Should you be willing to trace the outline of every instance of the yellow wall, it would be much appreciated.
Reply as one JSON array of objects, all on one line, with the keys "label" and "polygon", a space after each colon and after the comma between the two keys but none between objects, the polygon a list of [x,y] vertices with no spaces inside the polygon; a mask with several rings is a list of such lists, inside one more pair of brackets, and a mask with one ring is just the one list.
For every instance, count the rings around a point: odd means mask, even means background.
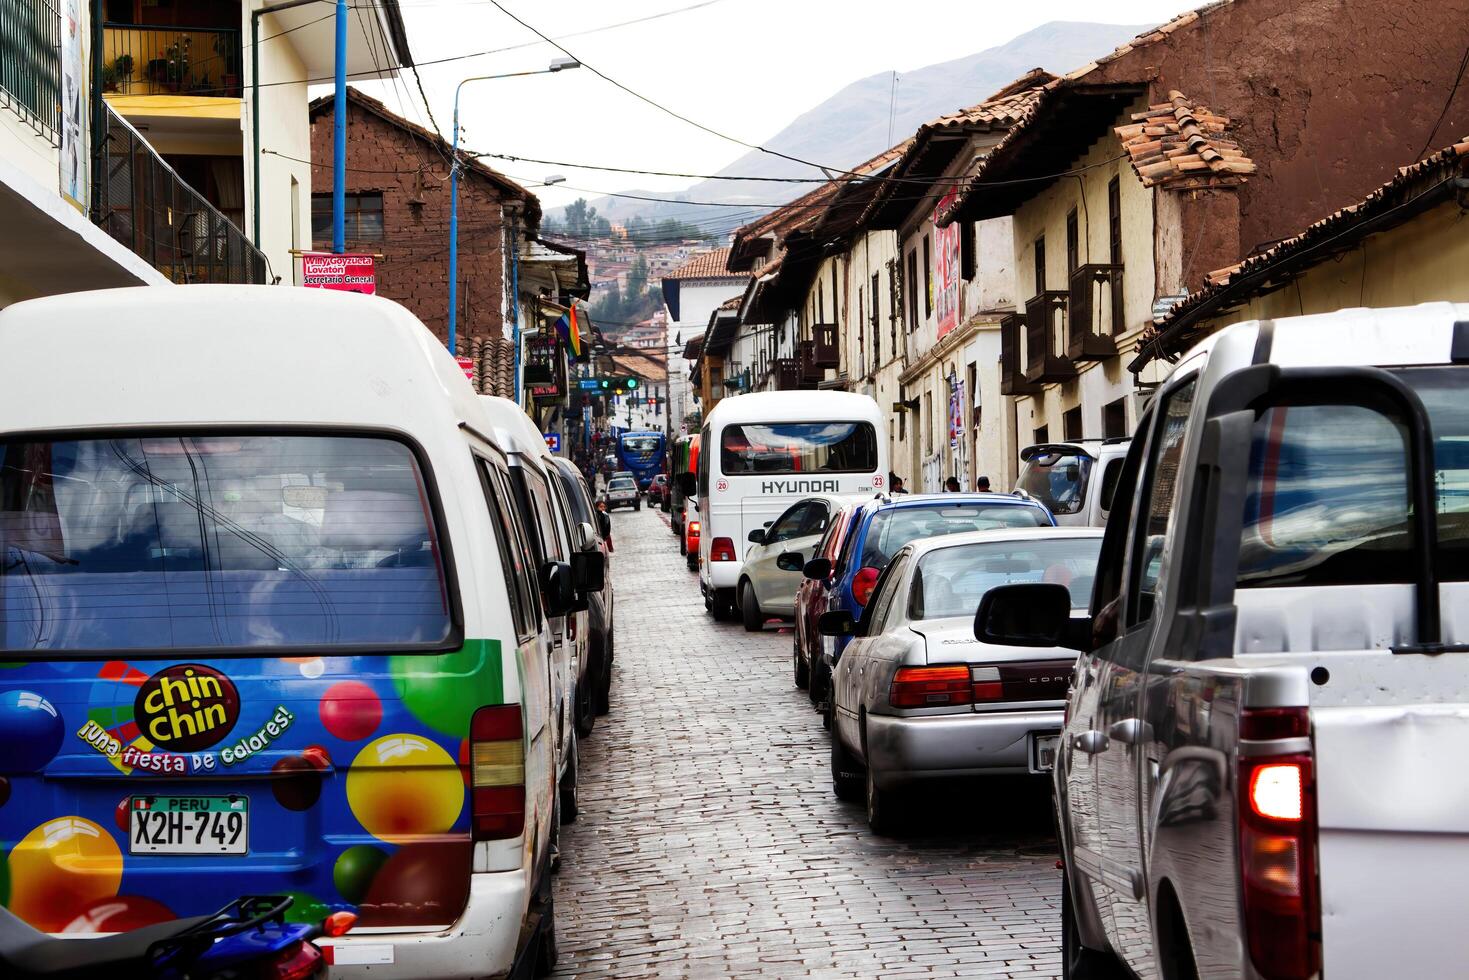
[{"label": "yellow wall", "polygon": [[1432,301],[1469,302],[1469,218],[1451,200],[1395,228],[1373,235],[1351,252],[1312,267],[1298,279],[1254,299],[1243,307],[1201,323],[1204,336],[1238,321],[1330,312],[1353,307],[1388,307],[1412,305]]}]

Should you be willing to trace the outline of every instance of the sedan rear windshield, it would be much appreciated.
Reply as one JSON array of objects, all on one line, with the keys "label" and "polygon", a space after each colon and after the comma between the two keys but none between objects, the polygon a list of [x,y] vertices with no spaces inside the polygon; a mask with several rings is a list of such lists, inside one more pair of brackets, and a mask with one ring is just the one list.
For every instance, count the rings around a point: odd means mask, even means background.
[{"label": "sedan rear windshield", "polygon": [[854,473],[872,472],[877,469],[877,440],[872,424],[860,422],[812,422],[808,423],[749,423],[726,426],[722,432],[720,465],[724,475],[759,474]]},{"label": "sedan rear windshield", "polygon": [[360,646],[389,647],[440,643],[452,633],[447,585],[424,477],[410,448],[390,439],[352,436],[200,435],[0,443],[0,642],[8,652]]},{"label": "sedan rear windshield", "polygon": [[1004,504],[985,503],[947,504],[936,502],[931,506],[908,505],[880,511],[872,518],[863,546],[861,567],[883,568],[898,550],[913,540],[950,534],[999,528],[1020,528],[1049,526],[1043,511],[1034,505],[1018,503]]},{"label": "sedan rear windshield", "polygon": [[969,544],[932,551],[924,555],[915,571],[910,596],[909,618],[915,620],[974,615],[985,592],[1000,585],[1024,583],[1047,583],[1063,585],[1070,591],[1072,608],[1085,607],[1089,602],[1102,539],[1098,537],[1060,537],[1036,540]]},{"label": "sedan rear windshield", "polygon": [[619,478],[611,481],[608,486],[609,492],[626,491],[633,491],[637,489],[635,483],[632,479],[624,478]]}]

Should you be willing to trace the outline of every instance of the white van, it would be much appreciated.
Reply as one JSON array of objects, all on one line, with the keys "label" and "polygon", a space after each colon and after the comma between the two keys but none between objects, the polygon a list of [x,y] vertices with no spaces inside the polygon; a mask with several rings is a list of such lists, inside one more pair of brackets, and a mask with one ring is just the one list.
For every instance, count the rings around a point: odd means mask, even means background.
[{"label": "white van", "polygon": [[[383,299],[302,289],[200,285],[103,290],[17,303],[0,312],[0,639],[11,668],[0,677],[0,704],[21,706],[29,751],[8,756],[9,801],[0,811],[0,839],[60,877],[54,889],[10,895],[10,910],[44,929],[59,931],[105,888],[180,917],[207,913],[244,894],[292,893],[300,915],[358,914],[350,934],[324,939],[333,978],[497,977],[550,963],[555,943],[549,871],[557,804],[549,691],[550,615],[561,615],[575,603],[568,565],[536,565],[512,497],[508,460],[480,422],[483,411],[452,357],[408,311]],[[166,812],[220,816],[208,838],[167,821],[139,846],[138,824],[161,805]],[[189,684],[193,710],[164,706]]]},{"label": "white van", "polygon": [[1031,445],[1021,452],[1021,467],[1015,490],[1033,498],[1051,510],[1058,526],[1105,526],[1111,508],[1119,474],[1131,440],[1125,436],[1106,439],[1082,440]]},{"label": "white van", "polygon": [[732,616],[746,551],[754,537],[798,500],[818,494],[849,495],[883,492],[889,470],[886,439],[882,437],[883,416],[876,402],[868,396],[828,391],[758,392],[721,400],[707,416],[701,433],[698,478],[698,504],[703,523],[699,547],[699,575],[706,606],[717,620]]},{"label": "white van", "polygon": [[[570,563],[591,539],[594,529],[576,523],[543,436],[531,418],[513,401],[496,396],[480,396],[478,402],[494,435],[508,456],[513,495],[510,499],[530,533],[531,550],[538,568],[549,562]],[[558,782],[562,822],[572,822],[578,814],[578,729],[589,734],[596,715],[591,686],[587,679],[589,624],[585,603],[580,608],[550,619],[553,643],[552,710],[558,748]]]}]

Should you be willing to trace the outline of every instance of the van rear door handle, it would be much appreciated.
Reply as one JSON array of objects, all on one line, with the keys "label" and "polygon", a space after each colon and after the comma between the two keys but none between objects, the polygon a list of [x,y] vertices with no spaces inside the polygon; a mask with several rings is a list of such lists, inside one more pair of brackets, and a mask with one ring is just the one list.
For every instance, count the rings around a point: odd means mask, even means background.
[{"label": "van rear door handle", "polygon": [[1106,750],[1110,741],[1107,735],[1099,731],[1089,730],[1072,737],[1072,747],[1076,750],[1087,754],[1094,755]]}]

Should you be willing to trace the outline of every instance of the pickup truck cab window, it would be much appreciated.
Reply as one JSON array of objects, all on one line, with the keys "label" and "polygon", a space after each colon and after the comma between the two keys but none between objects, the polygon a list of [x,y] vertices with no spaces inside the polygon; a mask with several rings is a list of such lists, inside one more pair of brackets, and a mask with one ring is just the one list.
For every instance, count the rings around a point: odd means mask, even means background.
[{"label": "pickup truck cab window", "polygon": [[1132,576],[1127,623],[1131,626],[1152,619],[1156,589],[1167,544],[1170,519],[1175,505],[1178,476],[1183,457],[1184,441],[1197,383],[1197,375],[1165,394],[1156,433],[1150,453],[1150,466],[1141,493],[1133,543]]}]

